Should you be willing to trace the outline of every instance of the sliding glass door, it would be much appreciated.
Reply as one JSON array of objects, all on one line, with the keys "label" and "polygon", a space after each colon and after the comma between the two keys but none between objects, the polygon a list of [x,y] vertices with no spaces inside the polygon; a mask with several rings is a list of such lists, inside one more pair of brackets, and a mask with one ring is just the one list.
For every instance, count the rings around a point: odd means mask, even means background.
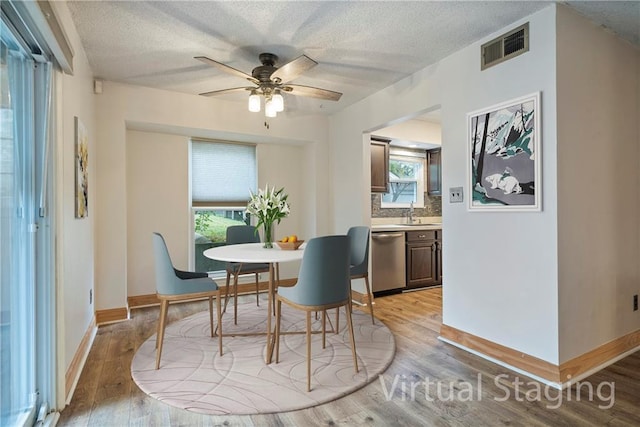
[{"label": "sliding glass door", "polygon": [[14,33],[3,15],[0,54],[0,379],[0,425],[33,425],[39,413],[45,418],[55,401],[55,298],[53,274],[52,225],[48,201],[52,192],[50,149],[48,149],[49,133],[51,63],[35,62],[18,34]]}]

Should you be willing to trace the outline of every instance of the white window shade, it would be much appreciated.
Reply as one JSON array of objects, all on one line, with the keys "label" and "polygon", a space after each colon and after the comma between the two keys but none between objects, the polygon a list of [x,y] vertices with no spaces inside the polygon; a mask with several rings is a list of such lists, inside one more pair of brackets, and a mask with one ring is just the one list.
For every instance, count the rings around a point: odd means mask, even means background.
[{"label": "white window shade", "polygon": [[256,149],[254,145],[214,142],[194,141],[192,143],[191,165],[192,187],[192,202],[197,205],[208,204],[218,205],[228,203],[248,202],[249,198],[249,191],[256,191],[257,184]]}]

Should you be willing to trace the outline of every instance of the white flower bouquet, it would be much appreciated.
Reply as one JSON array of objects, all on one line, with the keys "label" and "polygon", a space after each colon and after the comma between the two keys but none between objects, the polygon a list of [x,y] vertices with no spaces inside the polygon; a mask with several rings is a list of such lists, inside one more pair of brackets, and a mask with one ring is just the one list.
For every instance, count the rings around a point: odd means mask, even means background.
[{"label": "white flower bouquet", "polygon": [[256,225],[256,229],[263,225],[264,229],[264,246],[268,248],[273,247],[272,230],[272,226],[274,222],[280,223],[281,219],[287,217],[290,212],[290,207],[287,201],[288,195],[284,193],[284,187],[277,190],[273,187],[266,185],[264,190],[258,189],[257,193],[250,192],[250,200],[247,207],[247,212],[256,217],[258,221]]}]

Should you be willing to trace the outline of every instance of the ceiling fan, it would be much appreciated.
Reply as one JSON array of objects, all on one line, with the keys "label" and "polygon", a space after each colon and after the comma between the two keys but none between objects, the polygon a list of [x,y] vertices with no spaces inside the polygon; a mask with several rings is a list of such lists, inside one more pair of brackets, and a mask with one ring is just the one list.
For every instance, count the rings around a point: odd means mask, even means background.
[{"label": "ceiling fan", "polygon": [[255,67],[250,75],[227,65],[203,56],[197,56],[195,59],[228,73],[246,79],[256,86],[239,87],[206,92],[199,94],[205,96],[213,96],[235,92],[250,91],[249,104],[249,110],[253,112],[260,111],[261,97],[265,98],[265,116],[270,117],[275,117],[277,112],[283,111],[284,107],[283,93],[288,93],[293,95],[311,97],[325,100],[338,101],[342,95],[342,93],[320,88],[293,84],[288,83],[303,73],[317,65],[318,63],[304,54],[279,67],[275,66],[279,57],[273,53],[260,53],[259,58],[262,65]]}]

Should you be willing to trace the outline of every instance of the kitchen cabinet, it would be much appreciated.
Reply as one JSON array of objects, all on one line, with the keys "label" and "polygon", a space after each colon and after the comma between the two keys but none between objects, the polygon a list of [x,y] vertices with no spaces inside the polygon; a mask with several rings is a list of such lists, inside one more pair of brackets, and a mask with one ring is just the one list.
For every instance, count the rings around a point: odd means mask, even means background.
[{"label": "kitchen cabinet", "polygon": [[407,287],[422,287],[440,285],[442,284],[442,267],[441,252],[442,242],[441,238],[442,234],[442,230],[422,230],[418,231],[407,231],[406,236],[406,283]]},{"label": "kitchen cabinet", "polygon": [[371,138],[370,150],[371,154],[371,192],[385,193],[388,191],[389,179],[389,140],[385,140],[376,138]]},{"label": "kitchen cabinet", "polygon": [[436,149],[427,150],[427,191],[428,195],[442,195],[442,187],[441,183],[442,179],[441,162],[441,148]]}]

